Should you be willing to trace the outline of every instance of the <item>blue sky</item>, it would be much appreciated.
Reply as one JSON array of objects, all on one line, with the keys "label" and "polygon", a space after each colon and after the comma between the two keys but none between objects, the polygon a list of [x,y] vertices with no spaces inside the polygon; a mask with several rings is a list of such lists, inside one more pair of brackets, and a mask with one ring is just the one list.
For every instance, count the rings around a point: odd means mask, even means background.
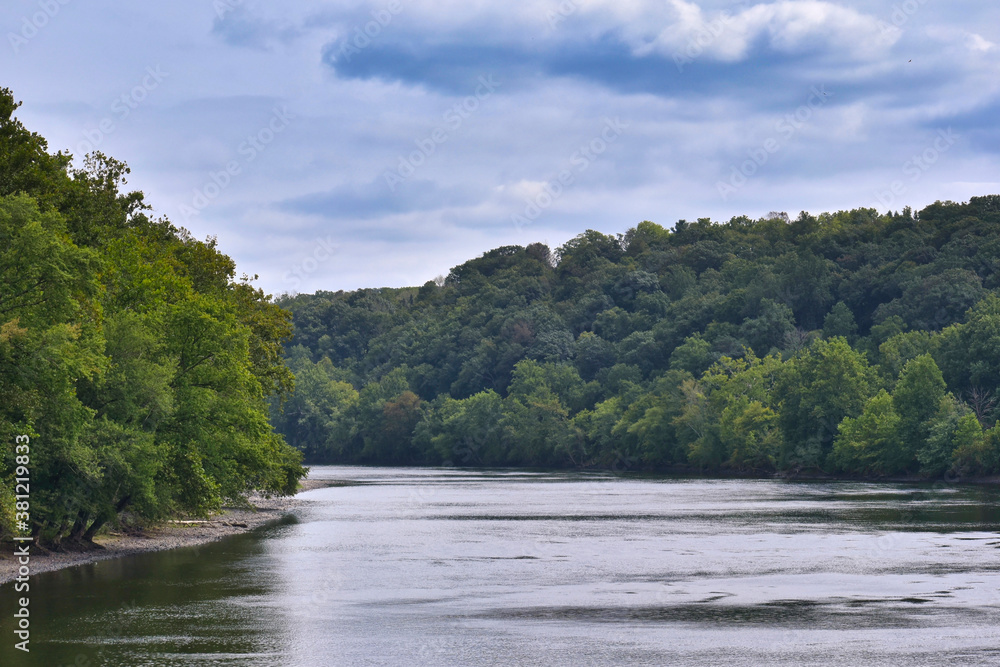
[{"label": "blue sky", "polygon": [[315,1],[189,0],[161,3],[64,0],[7,0],[1,9],[0,82],[25,103],[18,114],[29,127],[78,157],[95,148],[130,163],[130,186],[144,190],[156,211],[201,237],[216,235],[222,248],[269,293],[418,285],[495,246],[543,241],[555,247],[587,228],[616,234],[647,218],[669,227],[679,219],[825,211],[870,206],[885,210],[1000,192],[1000,4],[967,0],[817,1],[556,0],[537,2],[430,0]]}]

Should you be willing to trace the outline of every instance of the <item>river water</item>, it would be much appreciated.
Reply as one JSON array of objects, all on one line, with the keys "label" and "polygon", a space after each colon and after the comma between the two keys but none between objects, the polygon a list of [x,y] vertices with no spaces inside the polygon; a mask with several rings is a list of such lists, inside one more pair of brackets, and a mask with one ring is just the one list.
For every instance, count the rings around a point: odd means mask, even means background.
[{"label": "river water", "polygon": [[1000,493],[993,489],[909,485],[728,480],[637,479],[595,474],[315,467],[311,477],[344,481],[345,485],[302,493],[305,504],[287,521],[214,544],[111,561],[35,576],[31,583],[32,651],[29,657],[12,650],[12,586],[2,587],[0,664],[57,667],[212,665],[269,666],[382,665],[865,665],[999,665],[1000,656]]}]

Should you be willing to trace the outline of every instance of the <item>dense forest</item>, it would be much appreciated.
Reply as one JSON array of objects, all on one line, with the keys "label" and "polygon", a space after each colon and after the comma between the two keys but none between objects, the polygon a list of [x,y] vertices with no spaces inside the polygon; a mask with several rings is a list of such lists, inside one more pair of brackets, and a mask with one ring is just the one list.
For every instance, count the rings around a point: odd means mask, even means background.
[{"label": "dense forest", "polygon": [[[31,472],[30,531],[44,545],[87,542],[107,524],[148,522],[180,513],[204,514],[253,492],[291,493],[304,472],[300,461],[349,463],[562,467],[716,472],[955,477],[1000,473],[1000,195],[883,214],[867,208],[829,214],[677,222],[670,230],[648,221],[615,237],[588,230],[554,251],[541,244],[497,248],[420,287],[268,297],[210,240],[200,241],[153,213],[142,193],[125,191],[127,166],[98,152],[76,167],[70,154],[49,152],[44,139],[22,127],[10,90],[0,91],[0,437],[8,444],[0,461],[0,540],[16,532],[14,479]],[[30,436],[30,471],[20,470],[14,444],[18,436]]]},{"label": "dense forest", "polygon": [[285,296],[277,303],[293,313],[295,332],[287,357],[298,387],[286,400],[272,399],[272,421],[289,442],[317,462],[491,466],[585,467],[715,472],[952,478],[1000,473],[1000,405],[1000,196],[985,196],[963,204],[938,202],[917,213],[860,209],[791,219],[781,212],[759,219],[678,221],[671,230],[646,221],[616,237],[589,230],[554,251],[541,244],[497,248],[420,287]]},{"label": "dense forest", "polygon": [[[217,249],[214,240],[198,241],[163,218],[154,218],[141,192],[122,192],[128,170],[124,164],[96,152],[77,167],[68,153],[49,154],[45,139],[29,131],[13,116],[18,106],[9,90],[0,88],[0,436],[5,444],[0,462],[0,539],[25,530],[15,523],[15,512],[26,511],[30,533],[49,547],[89,541],[105,525],[123,522],[138,524],[179,513],[205,514],[227,502],[245,502],[248,492],[291,493],[302,475],[301,453],[287,445],[269,424],[267,397],[292,387],[292,377],[282,358],[282,342],[292,333],[288,316],[246,278],[235,280],[233,261]],[[30,499],[15,504],[15,478],[29,478]],[[28,452],[15,452],[15,443],[28,441]]]}]

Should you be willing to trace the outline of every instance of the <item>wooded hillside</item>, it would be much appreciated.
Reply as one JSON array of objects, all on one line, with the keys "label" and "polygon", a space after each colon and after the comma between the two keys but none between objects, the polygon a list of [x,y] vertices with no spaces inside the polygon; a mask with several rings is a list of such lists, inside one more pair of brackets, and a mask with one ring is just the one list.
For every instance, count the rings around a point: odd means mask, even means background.
[{"label": "wooded hillside", "polygon": [[[18,106],[9,90],[0,89],[0,438],[5,443],[0,468],[0,538],[29,532],[51,547],[65,540],[88,541],[103,525],[123,519],[141,523],[181,512],[202,513],[218,508],[225,501],[239,502],[251,489],[290,494],[304,472],[299,454],[270,429],[266,397],[291,387],[293,378],[282,360],[282,343],[291,333],[289,317],[247,279],[234,279],[234,262],[216,248],[214,240],[200,241],[153,214],[142,193],[121,191],[128,171],[124,164],[96,152],[80,168],[74,167],[68,154],[49,154],[45,139],[29,131],[13,116]],[[30,498],[15,505],[15,478],[30,478]],[[15,511],[28,515],[26,531],[15,523]],[[28,452],[15,454],[16,438],[28,443]]]},{"label": "wooded hillside", "polygon": [[273,422],[289,441],[314,461],[416,464],[553,466],[649,469],[688,466],[696,469],[756,472],[811,470],[877,476],[917,474],[934,477],[1000,472],[997,392],[1000,387],[1000,196],[985,196],[963,204],[939,202],[917,213],[859,209],[793,219],[776,213],[755,221],[742,216],[723,223],[681,220],[670,229],[645,221],[618,237],[589,230],[554,251],[541,244],[498,248],[453,269],[446,279],[410,289],[375,289],[285,297],[279,303],[294,314],[295,333],[288,357],[299,387],[286,404],[273,403]]}]

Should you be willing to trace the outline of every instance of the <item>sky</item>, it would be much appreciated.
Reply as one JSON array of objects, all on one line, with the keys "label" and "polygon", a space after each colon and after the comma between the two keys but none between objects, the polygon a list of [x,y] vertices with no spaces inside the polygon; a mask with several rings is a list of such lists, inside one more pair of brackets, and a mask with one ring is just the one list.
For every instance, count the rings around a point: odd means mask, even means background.
[{"label": "sky", "polygon": [[130,165],[129,188],[141,189],[156,212],[200,238],[211,236],[269,294],[421,284],[496,246],[545,242],[554,248],[587,229],[619,234],[645,219],[670,227],[679,219],[751,217],[872,207],[885,211],[1000,192],[1000,3],[965,0],[748,1],[744,0],[370,0],[325,1],[180,0],[146,3],[101,0],[5,0],[0,11],[0,83],[24,103],[16,114],[26,125],[78,159],[97,149]]}]

